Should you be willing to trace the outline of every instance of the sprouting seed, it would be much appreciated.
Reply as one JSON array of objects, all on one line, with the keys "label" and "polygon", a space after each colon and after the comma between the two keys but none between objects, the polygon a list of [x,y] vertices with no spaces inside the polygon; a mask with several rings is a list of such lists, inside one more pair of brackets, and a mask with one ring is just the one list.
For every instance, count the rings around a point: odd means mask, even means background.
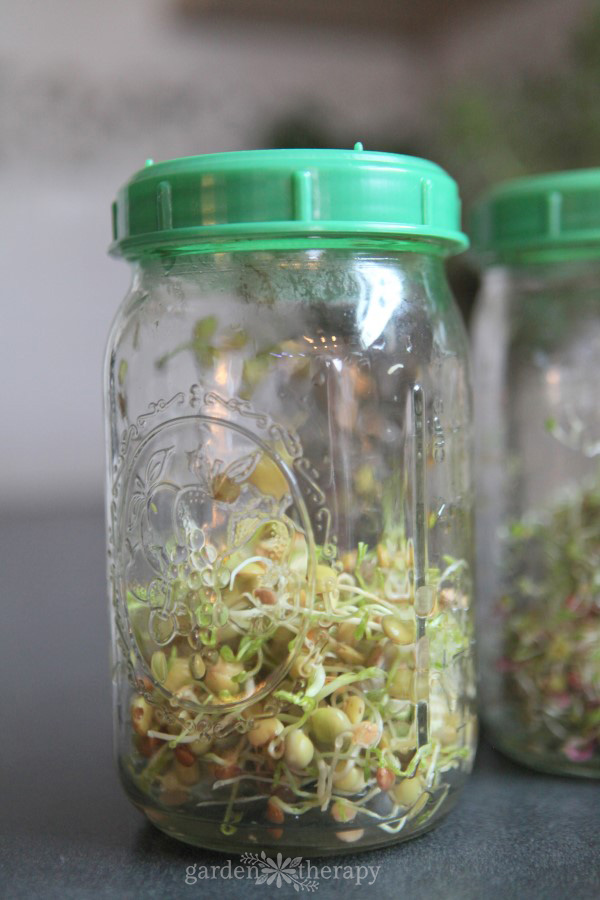
[{"label": "sprouting seed", "polygon": [[163,684],[166,680],[168,672],[168,668],[166,656],[163,651],[157,651],[152,655],[151,662],[151,669],[154,676],[159,683]]}]

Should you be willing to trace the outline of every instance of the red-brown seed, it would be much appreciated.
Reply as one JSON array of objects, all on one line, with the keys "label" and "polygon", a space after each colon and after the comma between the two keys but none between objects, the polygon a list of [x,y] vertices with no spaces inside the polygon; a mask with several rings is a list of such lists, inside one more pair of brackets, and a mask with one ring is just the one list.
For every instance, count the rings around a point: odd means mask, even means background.
[{"label": "red-brown seed", "polygon": [[379,767],[376,772],[376,780],[381,790],[386,791],[392,787],[396,780],[393,772],[388,769],[383,767]]},{"label": "red-brown seed", "polygon": [[268,832],[271,837],[276,840],[278,840],[282,838],[283,834],[283,829],[277,828],[275,829],[269,829]]},{"label": "red-brown seed", "polygon": [[275,593],[271,590],[266,588],[257,588],[254,593],[256,597],[259,601],[265,605],[275,605],[277,602],[277,597]]},{"label": "red-brown seed", "polygon": [[213,770],[215,778],[218,780],[225,780],[241,774],[241,770],[239,766],[235,765],[222,766],[216,765]]},{"label": "red-brown seed", "polygon": [[271,822],[275,824],[283,824],[285,817],[283,810],[276,804],[270,800],[269,800],[267,805],[266,814],[267,819]]},{"label": "red-brown seed", "polygon": [[175,757],[179,763],[185,767],[189,767],[193,765],[196,760],[195,755],[187,748],[183,746],[178,746],[175,750]]},{"label": "red-brown seed", "polygon": [[296,798],[296,796],[291,788],[287,785],[280,785],[274,790],[275,795],[285,802],[292,803]]},{"label": "red-brown seed", "polygon": [[367,659],[367,664],[370,666],[375,666],[380,667],[384,659],[384,654],[380,647],[375,647]]},{"label": "red-brown seed", "polygon": [[162,743],[159,739],[144,736],[139,738],[138,746],[140,754],[146,758],[150,758],[155,753]]}]

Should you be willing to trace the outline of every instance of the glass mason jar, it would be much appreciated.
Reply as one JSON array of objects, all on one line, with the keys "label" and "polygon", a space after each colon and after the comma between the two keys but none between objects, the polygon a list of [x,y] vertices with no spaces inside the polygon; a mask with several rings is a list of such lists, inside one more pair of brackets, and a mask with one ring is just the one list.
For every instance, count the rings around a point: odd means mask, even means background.
[{"label": "glass mason jar", "polygon": [[443,257],[466,243],[458,228],[458,199],[454,182],[435,165],[418,159],[363,151],[258,151],[187,158],[145,167],[121,190],[114,208],[114,252],[133,263],[133,283],[113,326],[106,358],[109,580],[113,623],[117,745],[121,778],[131,800],[162,830],[189,843],[230,851],[281,847],[319,855],[403,840],[425,831],[450,809],[471,765],[475,741],[471,567],[470,401],[465,332],[445,279]]},{"label": "glass mason jar", "polygon": [[496,188],[479,205],[473,219],[473,239],[488,265],[475,324],[475,392],[477,456],[478,590],[481,620],[478,643],[482,666],[482,711],[494,744],[518,760],[547,772],[600,776],[600,406],[598,387],[600,372],[600,169],[521,179]]}]

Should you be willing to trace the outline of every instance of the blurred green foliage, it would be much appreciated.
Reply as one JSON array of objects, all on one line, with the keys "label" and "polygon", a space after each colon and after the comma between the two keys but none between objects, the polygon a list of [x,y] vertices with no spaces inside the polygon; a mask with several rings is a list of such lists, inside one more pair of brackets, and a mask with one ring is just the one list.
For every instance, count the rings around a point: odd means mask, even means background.
[{"label": "blurred green foliage", "polygon": [[600,165],[600,5],[595,4],[570,38],[564,60],[553,65],[551,59],[544,73],[526,74],[501,91],[497,85],[465,84],[457,87],[438,104],[432,117],[431,152],[460,182],[462,194],[468,205],[473,198],[491,183],[525,174]]},{"label": "blurred green foliage", "polygon": [[[530,173],[600,165],[600,3],[594,2],[569,39],[564,57],[559,61],[549,60],[543,71],[521,73],[505,84],[470,81],[452,86],[434,101],[419,133],[403,134],[399,124],[399,134],[362,134],[358,136],[369,147],[385,151],[423,155],[444,165],[460,183],[463,197],[469,205],[474,196],[491,184],[500,180]],[[295,109],[274,123],[266,137],[266,147],[351,147],[358,135],[340,133],[332,123],[332,117],[319,113],[318,104]]]},{"label": "blurred green foliage", "polygon": [[[543,70],[515,73],[512,79],[490,83],[471,81],[451,86],[432,103],[419,133],[401,134],[401,123],[396,134],[346,134],[336,130],[331,117],[320,113],[317,104],[297,109],[274,123],[266,139],[266,146],[287,148],[300,147],[352,147],[358,136],[368,147],[383,151],[412,154],[433,159],[448,170],[459,182],[464,208],[468,211],[474,199],[492,183],[521,175],[575,168],[600,166],[600,3],[595,0],[568,39],[565,53],[560,60],[549,59]],[[463,256],[450,262],[449,275],[463,312],[468,320],[479,280]]]}]

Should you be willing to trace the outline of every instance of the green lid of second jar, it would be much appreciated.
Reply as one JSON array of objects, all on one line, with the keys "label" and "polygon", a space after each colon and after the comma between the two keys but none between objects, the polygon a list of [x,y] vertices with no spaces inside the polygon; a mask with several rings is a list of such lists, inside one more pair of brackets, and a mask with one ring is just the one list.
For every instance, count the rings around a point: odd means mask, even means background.
[{"label": "green lid of second jar", "polygon": [[351,244],[363,239],[385,238],[393,242],[412,240],[430,245],[433,252],[450,253],[464,249],[469,241],[460,230],[460,202],[456,183],[443,169],[424,159],[402,155],[365,151],[360,143],[352,150],[263,150],[202,155],[148,164],[122,187],[113,206],[113,234],[112,253],[132,258],[174,247],[202,248],[250,239],[269,245],[275,239],[310,239],[317,247],[320,240],[345,236]]},{"label": "green lid of second jar", "polygon": [[514,179],[497,185],[487,192],[475,206],[470,218],[469,231],[474,250],[490,261],[522,261],[527,262],[561,260],[600,255],[600,168],[567,171]]}]

